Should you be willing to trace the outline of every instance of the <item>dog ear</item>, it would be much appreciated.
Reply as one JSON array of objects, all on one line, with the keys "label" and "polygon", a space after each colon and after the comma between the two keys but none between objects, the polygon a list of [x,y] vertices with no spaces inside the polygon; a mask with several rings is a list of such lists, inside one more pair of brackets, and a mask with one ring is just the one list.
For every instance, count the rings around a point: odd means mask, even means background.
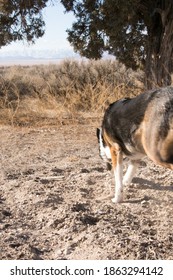
[{"label": "dog ear", "polygon": [[98,128],[96,129],[96,133],[98,140],[99,143],[100,135],[101,131],[100,128]]}]

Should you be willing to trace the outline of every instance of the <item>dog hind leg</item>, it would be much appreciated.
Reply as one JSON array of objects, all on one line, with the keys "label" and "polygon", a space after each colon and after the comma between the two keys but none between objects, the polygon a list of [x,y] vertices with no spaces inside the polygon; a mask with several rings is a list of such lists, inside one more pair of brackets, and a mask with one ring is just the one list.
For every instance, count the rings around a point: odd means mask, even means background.
[{"label": "dog hind leg", "polygon": [[123,185],[125,186],[129,186],[131,183],[134,176],[139,165],[139,161],[137,160],[131,160],[126,172],[123,179]]},{"label": "dog hind leg", "polygon": [[158,149],[158,153],[161,161],[164,166],[167,167],[171,169],[173,169],[173,129],[170,129],[167,136],[164,140],[160,141]]}]

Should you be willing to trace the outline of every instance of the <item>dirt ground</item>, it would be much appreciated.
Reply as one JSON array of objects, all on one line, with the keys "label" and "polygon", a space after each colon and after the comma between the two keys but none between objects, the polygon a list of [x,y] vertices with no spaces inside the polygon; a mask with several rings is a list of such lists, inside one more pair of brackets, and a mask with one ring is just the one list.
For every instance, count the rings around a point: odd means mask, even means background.
[{"label": "dirt ground", "polygon": [[111,202],[114,192],[114,183],[112,173],[106,169],[98,154],[98,147],[95,132],[98,123],[89,122],[88,124],[74,124],[40,128],[24,128],[0,127],[1,136],[0,140],[1,158],[0,186],[0,259],[100,259],[173,259],[173,175],[170,171],[158,166],[147,160],[142,161],[138,173],[134,179],[132,185],[124,190],[124,203],[116,205]]}]

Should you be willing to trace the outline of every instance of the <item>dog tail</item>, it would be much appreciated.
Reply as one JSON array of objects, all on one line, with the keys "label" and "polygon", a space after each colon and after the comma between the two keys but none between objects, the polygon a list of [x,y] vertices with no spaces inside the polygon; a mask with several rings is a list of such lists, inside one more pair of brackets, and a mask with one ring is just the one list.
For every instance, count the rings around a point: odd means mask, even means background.
[{"label": "dog tail", "polygon": [[116,139],[116,142],[120,147],[123,153],[127,156],[132,156],[132,154],[127,148],[123,141],[119,139]]},{"label": "dog tail", "polygon": [[111,136],[107,133],[105,129],[103,127],[103,133],[102,135],[105,142],[105,144],[106,142],[108,146],[112,146],[114,142],[118,144],[122,151],[126,156],[131,156],[132,154],[127,148],[125,144],[122,139],[121,139],[116,135],[115,141],[113,141]]}]

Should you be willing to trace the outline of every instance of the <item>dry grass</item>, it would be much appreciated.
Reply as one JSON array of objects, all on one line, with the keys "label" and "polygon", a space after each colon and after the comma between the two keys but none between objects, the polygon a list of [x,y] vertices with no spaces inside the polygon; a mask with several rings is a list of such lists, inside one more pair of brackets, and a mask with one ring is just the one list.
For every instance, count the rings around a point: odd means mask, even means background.
[{"label": "dry grass", "polygon": [[91,115],[97,117],[101,115],[108,104],[120,98],[134,96],[143,90],[143,74],[139,72],[134,72],[125,68],[125,66],[113,60],[90,61],[86,62],[65,60],[61,63],[54,65],[22,66],[0,67],[0,124],[25,125],[38,125],[63,123],[71,120],[75,121],[80,119],[85,115]]}]

